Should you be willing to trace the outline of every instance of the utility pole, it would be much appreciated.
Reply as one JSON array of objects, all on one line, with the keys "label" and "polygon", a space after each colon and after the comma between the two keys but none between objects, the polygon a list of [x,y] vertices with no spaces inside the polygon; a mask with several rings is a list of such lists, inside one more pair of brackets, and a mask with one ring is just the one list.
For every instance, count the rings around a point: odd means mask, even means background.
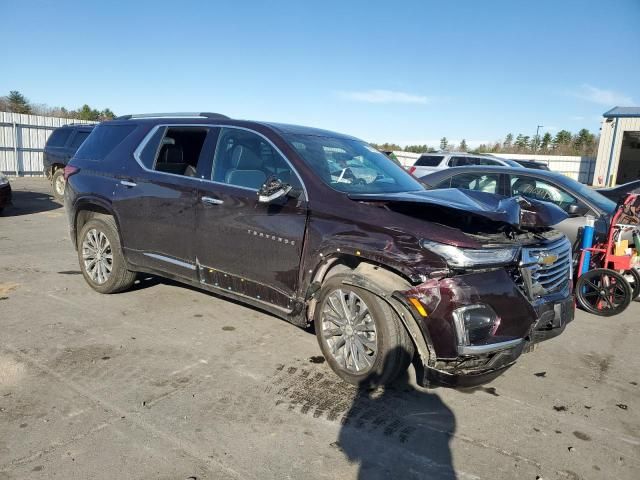
[{"label": "utility pole", "polygon": [[538,125],[536,130],[536,134],[534,138],[534,142],[533,153],[535,154],[537,150],[539,142],[539,130],[545,126],[541,125]]}]

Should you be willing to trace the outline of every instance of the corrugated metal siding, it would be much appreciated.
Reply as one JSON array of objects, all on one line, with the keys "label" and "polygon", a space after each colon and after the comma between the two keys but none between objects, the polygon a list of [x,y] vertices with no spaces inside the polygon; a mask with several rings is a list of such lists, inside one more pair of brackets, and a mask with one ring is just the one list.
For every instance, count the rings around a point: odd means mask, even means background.
[{"label": "corrugated metal siding", "polygon": [[498,153],[493,155],[504,158],[510,158],[516,160],[533,160],[547,164],[550,170],[567,176],[582,183],[589,184],[593,183],[594,174],[596,166],[596,157],[580,156],[546,155],[538,154],[502,154]]},{"label": "corrugated metal siding", "polygon": [[594,184],[598,186],[605,186],[608,182],[606,175],[611,153],[612,145],[616,122],[618,122],[617,131],[615,134],[615,145],[613,145],[613,156],[610,174],[610,179],[616,180],[620,157],[623,137],[625,131],[640,131],[640,118],[618,118],[608,123],[603,119],[601,126],[601,133],[598,151]]},{"label": "corrugated metal siding", "polygon": [[95,122],[63,118],[0,112],[0,171],[8,174],[19,175],[43,175],[43,168],[42,157],[44,147],[49,136],[54,129],[70,123],[76,123],[91,124]]}]

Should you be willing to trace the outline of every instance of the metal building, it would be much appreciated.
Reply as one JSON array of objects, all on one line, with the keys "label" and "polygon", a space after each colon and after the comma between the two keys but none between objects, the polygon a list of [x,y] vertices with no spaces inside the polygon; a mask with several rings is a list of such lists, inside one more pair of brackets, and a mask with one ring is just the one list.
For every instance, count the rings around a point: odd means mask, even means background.
[{"label": "metal building", "polygon": [[634,180],[640,179],[640,107],[615,107],[603,114],[595,173],[593,181],[594,186],[612,186],[625,183]]}]

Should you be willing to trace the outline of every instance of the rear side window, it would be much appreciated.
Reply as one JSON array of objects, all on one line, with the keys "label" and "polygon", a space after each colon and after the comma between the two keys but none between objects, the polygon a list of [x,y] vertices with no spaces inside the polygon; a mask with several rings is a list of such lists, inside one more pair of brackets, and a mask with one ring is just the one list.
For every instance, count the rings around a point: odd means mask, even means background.
[{"label": "rear side window", "polygon": [[89,136],[90,132],[86,131],[78,131],[72,140],[70,146],[73,150],[77,150],[87,138]]},{"label": "rear side window", "polygon": [[60,147],[64,146],[72,131],[72,130],[68,128],[58,129],[54,131],[50,136],[46,144],[49,147]]},{"label": "rear side window", "polygon": [[442,160],[443,160],[444,156],[422,156],[415,162],[414,166],[421,166],[434,167],[439,165]]},{"label": "rear side window", "polygon": [[136,127],[136,125],[112,125],[104,124],[96,127],[91,134],[81,146],[75,156],[81,158],[95,160],[101,160],[114,150]]},{"label": "rear side window", "polygon": [[462,156],[458,157],[452,157],[449,162],[449,166],[454,167],[461,166],[465,166],[476,165],[479,163],[479,159],[472,157],[467,157]]},{"label": "rear side window", "polygon": [[153,169],[158,151],[160,142],[164,136],[165,128],[159,128],[149,140],[144,147],[140,153],[139,158],[140,162],[149,170]]}]

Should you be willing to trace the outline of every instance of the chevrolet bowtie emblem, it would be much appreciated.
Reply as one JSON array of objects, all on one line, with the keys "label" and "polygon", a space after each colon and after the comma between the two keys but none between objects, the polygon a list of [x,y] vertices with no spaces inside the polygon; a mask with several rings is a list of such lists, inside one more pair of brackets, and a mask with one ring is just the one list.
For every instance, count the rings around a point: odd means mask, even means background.
[{"label": "chevrolet bowtie emblem", "polygon": [[537,258],[537,263],[541,265],[550,265],[554,263],[559,259],[558,255],[545,253],[541,253]]}]

